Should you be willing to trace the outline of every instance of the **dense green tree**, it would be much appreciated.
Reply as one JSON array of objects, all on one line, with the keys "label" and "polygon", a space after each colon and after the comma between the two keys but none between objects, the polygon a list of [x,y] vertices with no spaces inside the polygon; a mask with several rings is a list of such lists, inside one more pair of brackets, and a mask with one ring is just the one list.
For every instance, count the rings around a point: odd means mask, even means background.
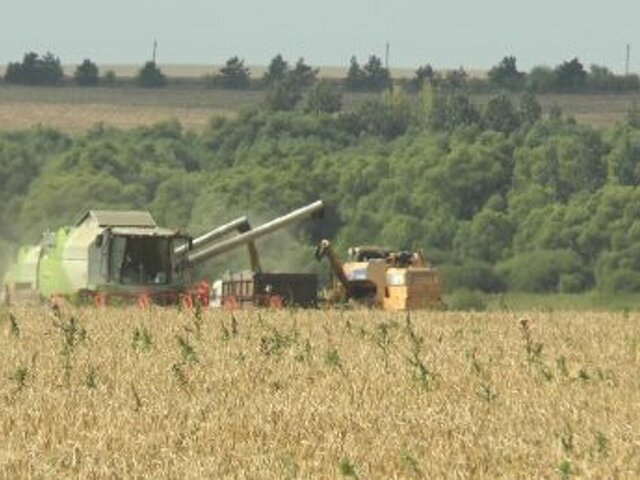
[{"label": "dense green tree", "polygon": [[279,111],[284,111],[293,110],[302,98],[302,91],[296,80],[291,74],[287,74],[284,78],[271,84],[267,91],[266,98],[266,105],[270,110]]},{"label": "dense green tree", "polygon": [[582,290],[589,286],[588,272],[585,271],[581,258],[575,253],[569,250],[539,250],[520,254],[500,264],[498,270],[505,280],[509,289],[516,291],[543,292],[553,292],[564,291],[573,292]]},{"label": "dense green tree", "polygon": [[243,89],[248,87],[250,82],[250,69],[246,67],[243,60],[236,56],[234,56],[227,60],[224,66],[220,70],[216,79],[218,84],[224,88],[235,89]]},{"label": "dense green tree", "polygon": [[313,68],[305,63],[303,58],[299,58],[294,67],[291,71],[292,76],[297,85],[301,88],[305,88],[310,86],[316,82],[318,72],[318,68]]},{"label": "dense green tree", "polygon": [[357,113],[357,117],[360,124],[360,131],[388,138],[394,138],[405,133],[411,125],[413,114],[406,95],[398,89],[386,92],[377,100],[367,102],[361,107]]},{"label": "dense green tree", "polygon": [[190,222],[192,211],[199,194],[206,182],[206,177],[202,175],[191,173],[179,173],[166,179],[159,184],[155,193],[153,201],[149,207],[158,223],[164,225],[174,228],[179,228],[186,230]]},{"label": "dense green tree", "polygon": [[350,64],[345,81],[345,85],[347,89],[352,90],[358,90],[364,88],[365,82],[365,73],[358,62],[357,58],[353,55],[350,60]]},{"label": "dense green tree", "polygon": [[630,185],[635,186],[640,185],[640,132],[636,130],[624,129],[619,135],[615,142],[611,151],[607,157],[609,174],[609,178],[616,183],[623,185]]},{"label": "dense green tree", "polygon": [[616,76],[615,91],[622,92],[636,92],[640,91],[640,77],[636,74],[629,74],[622,76]]},{"label": "dense green tree", "polygon": [[528,188],[534,183],[541,185],[550,193],[557,202],[566,202],[575,194],[581,192],[594,192],[605,184],[607,177],[607,167],[603,157],[605,150],[602,140],[594,131],[585,127],[567,125],[556,128],[546,124],[543,138],[538,138],[530,133],[529,144],[516,150],[515,156],[514,183],[515,189]]},{"label": "dense green tree", "polygon": [[137,86],[148,88],[157,88],[165,86],[167,82],[166,76],[162,72],[155,62],[149,60],[138,72],[136,79]]},{"label": "dense green tree", "polygon": [[616,77],[607,67],[594,64],[591,64],[589,73],[586,78],[586,83],[589,90],[594,91],[600,91],[600,92],[613,90],[615,89]]},{"label": "dense green tree", "polygon": [[512,222],[506,214],[485,209],[474,216],[472,220],[461,224],[454,241],[454,249],[461,258],[487,262],[493,264],[502,259],[509,251],[515,228]]},{"label": "dense green tree", "polygon": [[0,134],[0,203],[3,207],[0,211],[0,237],[10,241],[16,241],[21,238],[21,233],[16,224],[16,216],[21,209],[24,198],[28,195],[32,182],[41,176],[44,168],[50,158],[68,148],[72,139],[52,130],[38,128],[33,131],[4,135]]},{"label": "dense green tree", "polygon": [[456,218],[468,220],[481,210],[485,204],[493,195],[506,191],[511,183],[511,155],[510,146],[501,134],[490,133],[478,137],[472,133],[472,140],[462,140],[449,147],[449,151],[443,159],[436,165],[429,169],[427,180],[429,186],[437,195],[440,202],[447,206]]},{"label": "dense green tree", "polygon": [[632,104],[627,111],[626,120],[626,124],[630,127],[636,129],[640,129],[640,107],[638,104],[637,100],[634,100]]},{"label": "dense green tree", "polygon": [[428,93],[429,99],[424,102],[425,111],[424,112],[426,123],[429,127],[435,130],[443,130],[452,131],[462,126],[474,125],[480,121],[480,115],[477,109],[471,102],[469,95],[461,89],[454,89],[450,87],[438,87],[431,89]]},{"label": "dense green tree", "polygon": [[521,89],[524,83],[525,75],[523,72],[518,71],[516,58],[513,56],[505,56],[498,65],[491,68],[488,73],[488,77],[491,84],[499,88],[513,91]]},{"label": "dense green tree", "polygon": [[441,273],[443,278],[443,282],[448,292],[453,292],[460,289],[465,289],[473,291],[480,291],[490,293],[497,293],[505,290],[504,280],[497,274],[494,268],[490,263],[473,260],[467,260],[461,263],[449,264],[439,267]]},{"label": "dense green tree", "polygon": [[64,75],[59,58],[49,52],[41,57],[32,51],[25,54],[21,63],[14,62],[9,64],[6,70],[4,80],[8,83],[30,85],[58,85],[63,79]]},{"label": "dense green tree", "polygon": [[23,203],[18,221],[24,239],[33,242],[39,239],[42,232],[48,227],[57,227],[63,225],[84,209],[95,208],[142,208],[145,202],[143,189],[138,185],[125,185],[106,174],[98,174],[71,173],[44,177],[35,182],[30,194]]},{"label": "dense green tree", "polygon": [[595,270],[596,274],[596,281],[599,289],[606,292],[640,292],[640,244],[636,243],[620,251],[607,251],[600,257]]},{"label": "dense green tree", "polygon": [[467,86],[468,75],[464,68],[460,67],[460,68],[451,70],[446,73],[441,83],[443,89],[448,90],[455,91],[466,90]]},{"label": "dense green tree", "polygon": [[102,80],[102,84],[109,86],[111,86],[115,85],[117,78],[116,74],[113,70],[109,70],[104,73]]},{"label": "dense green tree", "polygon": [[534,94],[530,92],[524,92],[520,97],[518,108],[518,116],[521,123],[528,127],[534,125],[541,117],[542,109]]},{"label": "dense green tree", "polygon": [[317,82],[308,92],[306,102],[306,111],[314,113],[335,113],[341,110],[342,104],[342,92],[330,81],[324,79]]},{"label": "dense green tree", "polygon": [[388,68],[384,67],[380,58],[372,54],[362,69],[364,74],[365,88],[372,90],[382,90],[391,86],[391,77]]},{"label": "dense green tree", "polygon": [[637,75],[633,74],[619,76],[610,71],[607,67],[594,64],[592,64],[589,71],[586,76],[585,87],[588,91],[595,92],[616,92],[637,91],[640,87],[640,81]]},{"label": "dense green tree", "polygon": [[419,246],[416,241],[420,236],[421,231],[420,224],[418,219],[401,213],[396,213],[389,218],[384,224],[379,234],[382,244],[387,245],[392,245],[396,248],[409,250]]},{"label": "dense green tree", "polygon": [[263,80],[266,85],[269,86],[273,85],[274,83],[282,81],[289,71],[290,69],[289,64],[283,58],[281,54],[278,54],[274,57],[273,57],[263,77]]},{"label": "dense green tree", "polygon": [[553,91],[555,88],[555,75],[553,69],[545,66],[535,66],[528,74],[526,77],[526,88],[537,93],[545,93]]},{"label": "dense green tree", "polygon": [[436,78],[435,72],[430,64],[419,66],[416,70],[412,82],[415,88],[419,91],[423,89],[426,84],[430,84],[434,82]]},{"label": "dense green tree", "polygon": [[74,78],[77,84],[83,86],[94,86],[98,85],[99,81],[99,70],[96,64],[89,59],[85,59],[81,64],[77,66],[74,74]]},{"label": "dense green tree", "polygon": [[509,134],[518,129],[520,125],[520,121],[518,113],[507,96],[502,94],[491,99],[486,106],[484,113],[484,120],[486,127],[492,130]]},{"label": "dense green tree", "polygon": [[354,55],[351,59],[345,82],[346,87],[351,90],[367,90],[378,91],[391,87],[391,79],[389,70],[383,66],[381,59],[375,55],[371,55],[366,63],[361,67]]},{"label": "dense green tree", "polygon": [[572,60],[564,62],[555,68],[555,86],[557,90],[567,92],[576,92],[582,90],[584,87],[586,82],[587,74],[582,64],[577,58],[573,58]]}]

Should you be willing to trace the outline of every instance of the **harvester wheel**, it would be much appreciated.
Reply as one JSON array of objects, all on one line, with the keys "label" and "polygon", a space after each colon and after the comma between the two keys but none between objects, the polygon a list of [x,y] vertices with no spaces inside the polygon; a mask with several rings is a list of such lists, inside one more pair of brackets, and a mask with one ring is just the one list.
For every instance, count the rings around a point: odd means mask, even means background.
[{"label": "harvester wheel", "polygon": [[63,299],[61,296],[57,295],[51,295],[49,298],[48,302],[49,306],[53,312],[54,315],[59,318],[61,314],[61,308],[63,303]]},{"label": "harvester wheel", "polygon": [[182,296],[182,307],[187,310],[189,310],[193,308],[194,304],[193,300],[193,296],[191,294],[187,293]]},{"label": "harvester wheel", "polygon": [[198,303],[199,302],[200,306],[205,307],[209,306],[210,289],[207,280],[203,280],[198,283],[196,292],[197,298]]},{"label": "harvester wheel", "polygon": [[107,296],[104,294],[99,293],[94,296],[94,302],[95,306],[99,308],[103,308],[106,307],[107,303]]}]

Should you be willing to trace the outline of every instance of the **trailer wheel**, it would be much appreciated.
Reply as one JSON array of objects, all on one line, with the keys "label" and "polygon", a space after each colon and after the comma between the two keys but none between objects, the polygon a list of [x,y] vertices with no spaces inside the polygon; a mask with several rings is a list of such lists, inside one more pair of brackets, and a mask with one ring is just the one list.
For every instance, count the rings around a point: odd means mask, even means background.
[{"label": "trailer wheel", "polygon": [[284,307],[284,305],[283,298],[279,295],[272,295],[269,297],[269,301],[268,303],[270,308],[276,309],[280,309]]},{"label": "trailer wheel", "polygon": [[185,310],[189,310],[193,308],[194,304],[192,295],[189,293],[182,295],[182,306]]},{"label": "trailer wheel", "polygon": [[233,295],[229,295],[225,297],[224,298],[222,304],[224,310],[231,311],[236,310],[238,307],[238,303],[236,297]]},{"label": "trailer wheel", "polygon": [[145,294],[138,296],[137,303],[138,307],[142,309],[146,309],[150,307],[151,304],[151,300],[149,296]]}]

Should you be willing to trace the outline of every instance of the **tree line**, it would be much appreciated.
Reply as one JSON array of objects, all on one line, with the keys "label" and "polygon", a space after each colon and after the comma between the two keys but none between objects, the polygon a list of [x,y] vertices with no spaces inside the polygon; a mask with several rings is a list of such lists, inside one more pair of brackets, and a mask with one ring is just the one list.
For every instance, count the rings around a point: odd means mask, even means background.
[{"label": "tree line", "polygon": [[[329,81],[349,91],[382,91],[400,83],[409,91],[420,91],[425,84],[436,85],[445,82],[466,81],[471,92],[495,92],[500,91],[546,93],[560,93],[635,92],[640,91],[640,77],[635,74],[617,75],[604,66],[593,64],[587,70],[578,58],[567,60],[554,67],[535,66],[528,72],[518,70],[516,56],[506,56],[488,71],[486,78],[470,77],[463,68],[446,71],[438,71],[429,64],[418,66],[411,79],[393,79],[390,71],[378,56],[372,54],[362,65],[356,57],[352,57],[345,77]],[[239,56],[230,57],[216,74],[204,76],[203,84],[209,88],[238,89],[258,88],[270,90],[278,88],[282,90],[293,88],[299,92],[318,81],[318,69],[308,65],[302,57],[292,66],[279,54],[272,58],[265,74],[259,79],[252,78],[251,70]],[[59,85],[66,80],[59,57],[49,52],[43,55],[28,51],[24,56],[22,62],[10,62],[3,77],[6,84],[38,85]],[[79,86],[115,85],[117,81],[116,75],[111,69],[101,74],[97,63],[86,58],[81,64],[77,65],[71,80]],[[165,87],[168,83],[167,77],[155,61],[147,61],[137,72],[134,81],[139,87],[154,88]]]},{"label": "tree line", "polygon": [[[461,78],[426,87],[415,97],[396,87],[350,112],[316,110],[309,91],[304,94],[305,108],[275,109],[269,104],[242,113],[236,118],[213,117],[203,133],[184,131],[176,120],[126,131],[98,125],[79,137],[40,127],[18,132],[0,132],[0,249],[6,260],[9,245],[37,241],[43,230],[70,223],[83,208],[149,208],[161,224],[198,233],[244,213],[266,219],[322,197],[330,207],[324,222],[299,225],[295,234],[302,240],[293,263],[305,267],[313,262],[308,246],[322,237],[333,238],[340,252],[354,244],[378,244],[407,249],[424,248],[428,258],[444,272],[446,289],[468,288],[492,292],[505,291],[577,292],[591,290],[640,292],[640,109],[632,106],[625,121],[603,130],[579,124],[556,108],[544,115],[534,95],[527,91],[518,97],[497,94],[482,108],[472,102]],[[296,71],[294,66],[279,70],[283,78]]]}]

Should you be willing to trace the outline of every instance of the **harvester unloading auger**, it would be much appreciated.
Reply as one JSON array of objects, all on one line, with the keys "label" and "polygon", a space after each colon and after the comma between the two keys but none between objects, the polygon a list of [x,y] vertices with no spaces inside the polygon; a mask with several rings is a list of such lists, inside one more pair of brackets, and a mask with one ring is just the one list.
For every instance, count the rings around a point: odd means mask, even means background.
[{"label": "harvester unloading auger", "polygon": [[[61,227],[57,232],[47,232],[39,245],[22,247],[14,263],[5,277],[3,287],[5,303],[62,298],[73,300],[88,300],[100,304],[124,302],[134,300],[141,304],[174,304],[184,300],[191,303],[195,300],[208,301],[209,285],[195,282],[194,270],[197,265],[244,245],[248,246],[253,270],[259,271],[260,267],[256,248],[253,242],[259,238],[303,219],[322,215],[324,208],[322,201],[317,201],[264,224],[252,230],[246,217],[241,217],[193,239],[189,236],[178,231],[159,227],[148,211],[106,211],[92,210],[83,215],[73,227]],[[233,238],[220,239],[236,230],[241,232]]]}]

